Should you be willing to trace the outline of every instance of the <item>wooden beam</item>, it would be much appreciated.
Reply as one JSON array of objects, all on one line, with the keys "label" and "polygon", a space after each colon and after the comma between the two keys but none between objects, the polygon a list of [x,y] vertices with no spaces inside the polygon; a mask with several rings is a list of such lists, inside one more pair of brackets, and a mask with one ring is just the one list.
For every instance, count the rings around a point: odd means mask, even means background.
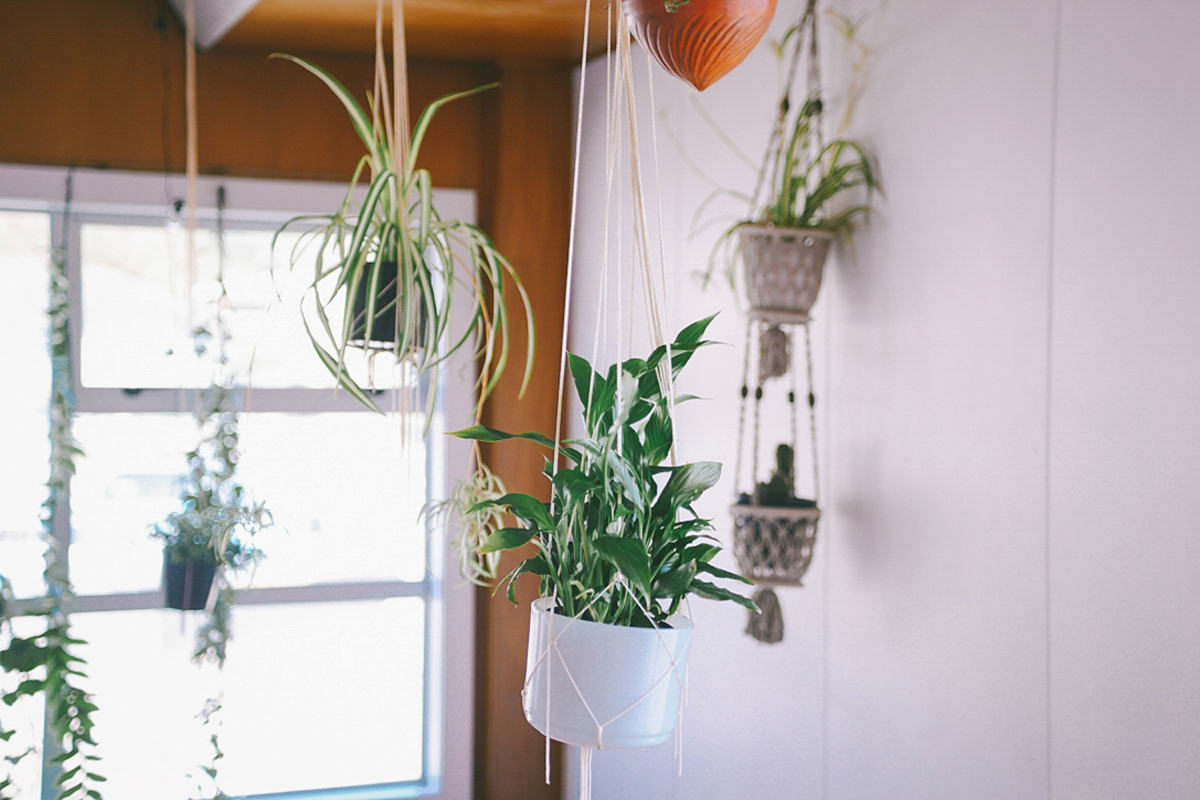
[{"label": "wooden beam", "polygon": [[[584,0],[403,0],[409,53],[419,57],[479,60],[526,58],[547,61],[577,62],[581,56],[585,11]],[[373,51],[377,0],[262,0],[220,41],[219,49],[297,49],[309,51],[369,53]],[[595,56],[606,48],[605,24],[607,3],[603,0],[594,0],[592,30],[589,40],[589,52]],[[385,30],[390,41],[391,0],[385,0]]]},{"label": "wooden beam", "polygon": [[[530,63],[504,63],[501,67],[493,224],[495,241],[519,271],[535,308],[538,344],[534,377],[524,398],[519,398],[520,369],[509,367],[485,411],[485,423],[509,432],[534,431],[554,434],[570,214],[572,80],[570,67]],[[476,722],[477,800],[554,800],[561,795],[562,758],[556,744],[551,786],[544,781],[544,739],[523,718],[520,693],[524,680],[530,604],[538,592],[538,581],[530,575],[518,582],[518,606],[482,590],[477,613],[480,706]],[[529,442],[511,442],[485,446],[484,457],[509,488],[549,500],[549,482],[542,474],[546,450]],[[501,565],[502,576],[516,564],[511,555]]]}]

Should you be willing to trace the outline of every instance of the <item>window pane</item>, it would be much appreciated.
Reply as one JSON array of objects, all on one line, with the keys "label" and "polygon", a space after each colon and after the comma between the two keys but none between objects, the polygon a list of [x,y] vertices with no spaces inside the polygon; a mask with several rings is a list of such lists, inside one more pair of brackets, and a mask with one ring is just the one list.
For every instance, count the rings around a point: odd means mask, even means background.
[{"label": "window pane", "polygon": [[[378,601],[235,607],[235,635],[224,670],[195,666],[189,659],[195,616],[157,610],[75,615],[75,628],[89,643],[84,654],[99,709],[95,733],[104,757],[105,794],[117,797],[194,797],[201,765],[210,762],[209,733],[217,733],[225,758],[218,763],[220,787],[232,796],[414,780],[420,779],[423,747],[424,654],[418,643],[424,638],[424,602],[414,597]],[[197,717],[207,698],[221,695],[223,707],[207,730]]]},{"label": "window pane", "polygon": [[4,275],[4,289],[0,294],[0,399],[0,487],[0,572],[10,579],[18,596],[33,596],[43,592],[40,507],[46,496],[49,452],[47,409],[50,395],[50,363],[46,342],[50,249],[50,216],[43,213],[0,211],[0,275]]},{"label": "window pane", "polygon": [[421,581],[426,573],[426,537],[418,516],[426,498],[426,452],[420,419],[362,413],[340,413],[299,415],[254,412],[240,416],[242,453],[237,474],[256,499],[265,502],[273,514],[277,525],[262,532],[256,539],[266,555],[253,578],[253,586],[309,585],[318,583],[389,580]]},{"label": "window pane", "polygon": [[161,546],[147,535],[151,526],[179,507],[180,479],[186,469],[185,454],[196,446],[198,433],[193,416],[182,414],[78,414],[75,427],[76,435],[87,455],[78,462],[77,475],[72,482],[72,544],[70,554],[71,575],[76,592],[81,595],[152,591],[160,587],[162,567]]},{"label": "window pane", "polygon": [[[240,415],[241,452],[237,477],[253,500],[264,502],[277,522],[255,540],[267,556],[248,580],[255,587],[389,580],[420,581],[426,572],[425,533],[417,518],[426,496],[426,452],[418,419],[362,413],[292,414],[256,412]],[[71,571],[76,590],[80,595],[151,591],[160,587],[161,546],[147,535],[151,526],[179,507],[180,481],[186,469],[185,454],[196,446],[198,433],[193,416],[184,414],[80,414],[75,433],[89,455],[81,461],[73,484]],[[406,446],[403,425],[409,425]]]},{"label": "window pane", "polygon": [[[81,380],[84,386],[131,388],[198,387],[211,381],[212,370],[194,356],[190,331],[196,325],[212,325],[219,297],[217,240],[213,230],[201,229],[196,232],[196,263],[190,298],[193,311],[189,314],[187,235],[181,226],[85,223],[81,228],[83,302],[82,307]],[[299,309],[315,267],[314,253],[301,248],[294,267],[289,268],[290,255],[299,237],[295,234],[281,234],[275,249],[275,272],[271,271],[273,231],[231,229],[226,231],[224,269],[227,296],[223,310],[230,336],[228,355],[238,382],[262,388],[332,388],[335,382],[308,342]],[[361,352],[350,348],[346,355],[349,372],[360,384],[391,390],[412,379],[385,355],[376,359],[373,372]],[[340,314],[332,313],[329,322],[337,330],[342,323]]]},{"label": "window pane", "polygon": [[[187,237],[181,226],[159,226],[84,224],[81,228],[81,272],[82,304],[80,374],[84,386],[143,388],[207,385],[211,376],[194,354],[190,333]],[[216,241],[211,232],[199,230],[196,236],[196,283],[191,295],[198,309],[208,299],[200,292],[216,275]]]}]

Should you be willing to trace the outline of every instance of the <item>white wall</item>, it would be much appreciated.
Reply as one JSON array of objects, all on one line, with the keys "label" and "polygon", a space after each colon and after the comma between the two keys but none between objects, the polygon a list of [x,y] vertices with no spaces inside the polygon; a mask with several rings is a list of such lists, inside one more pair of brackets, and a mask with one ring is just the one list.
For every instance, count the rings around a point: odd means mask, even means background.
[{"label": "white wall", "polygon": [[[671,748],[597,754],[593,787],[596,800],[802,798],[903,800],[1192,798],[1200,781],[1200,254],[1200,47],[1200,4],[1189,0],[830,0],[848,12],[873,10],[862,37],[875,50],[870,84],[851,131],[879,153],[887,195],[853,258],[837,256],[815,313],[826,519],[806,587],[780,591],[788,633],[780,646],[763,646],[742,635],[743,612],[727,604],[693,603],[697,630],[683,734],[683,775],[676,774]],[[704,264],[714,232],[686,238],[692,216],[709,189],[684,163],[685,152],[720,184],[749,189],[753,171],[737,162],[692,108],[692,90],[658,72],[655,76],[669,282],[668,331],[720,309],[713,337],[735,344],[698,355],[684,389],[713,399],[682,408],[683,457],[722,460],[728,474],[702,505],[728,545],[743,324],[730,293],[717,287],[702,292],[688,274]],[[574,290],[573,349],[590,353],[600,275],[603,153],[603,64],[590,67],[582,211]],[[773,58],[761,47],[741,68],[699,97],[702,104],[754,160],[764,145],[778,88]],[[848,64],[825,35],[827,93],[835,103]],[[775,34],[800,11],[801,0],[781,0]],[[768,422],[767,446],[788,436],[779,416]],[[644,64],[638,53],[641,98],[646,100]],[[604,328],[616,336],[615,311]]]}]

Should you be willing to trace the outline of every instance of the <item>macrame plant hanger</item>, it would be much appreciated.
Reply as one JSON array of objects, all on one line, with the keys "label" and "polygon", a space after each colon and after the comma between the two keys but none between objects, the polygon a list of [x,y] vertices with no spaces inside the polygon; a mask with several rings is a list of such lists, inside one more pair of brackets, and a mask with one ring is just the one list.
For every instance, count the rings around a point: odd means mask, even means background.
[{"label": "macrame plant hanger", "polygon": [[[799,586],[811,562],[820,518],[819,490],[820,484],[810,321],[808,314],[754,309],[748,312],[738,424],[738,444],[735,474],[738,499],[731,509],[734,519],[734,551],[740,570],[759,587],[753,597],[761,613],[751,613],[745,632],[760,642],[777,643],[783,639],[784,625],[779,601],[773,587],[780,585]],[[777,121],[754,195],[755,207],[761,207],[763,193],[777,170],[794,83],[806,36],[808,44],[807,100],[815,104],[815,154],[823,148],[816,0],[809,0],[797,32]],[[768,482],[757,483],[761,445],[762,404],[770,382],[788,378],[787,402],[790,416],[791,442],[780,444],[775,452],[775,467]],[[812,472],[812,499],[795,496],[796,457],[800,450],[799,401],[806,401]],[[803,334],[805,392],[798,390],[795,338]],[[743,484],[742,460],[748,445],[751,457],[749,481]],[[747,407],[753,397],[752,430],[747,444],[746,429]],[[751,368],[755,369],[753,387],[751,383]]]},{"label": "macrame plant hanger", "polygon": [[[592,363],[596,363],[602,339],[607,343],[610,324],[615,332],[615,350],[622,354],[631,339],[622,329],[633,321],[621,313],[634,292],[634,283],[640,283],[651,345],[671,347],[664,336],[664,296],[666,288],[661,213],[658,208],[658,246],[652,240],[643,185],[635,108],[629,26],[620,2],[607,3],[608,49],[607,65],[604,242]],[[560,644],[574,627],[581,624],[587,606],[572,619],[548,624],[543,643],[530,642],[531,661],[522,694],[526,708],[530,708],[533,692],[543,693],[545,710],[536,721],[546,723],[546,781],[550,783],[550,696],[564,690],[581,703],[595,732],[592,745],[581,745],[580,800],[590,800],[593,750],[610,745],[606,734],[608,727],[661,698],[669,683],[676,683],[686,699],[686,658],[691,639],[684,639],[681,653],[675,631],[655,627],[656,646],[665,656],[666,666],[641,696],[631,698],[626,706],[607,712],[598,712],[593,698],[575,679],[581,665],[573,665]],[[576,246],[576,224],[587,67],[587,51],[593,3],[586,0],[569,241],[554,456],[551,462],[557,470],[563,431],[563,398],[567,371],[567,338],[570,327],[572,287]],[[632,206],[632,245],[634,268],[629,276],[611,275],[610,255],[619,261],[622,254],[623,203],[617,193],[617,225],[611,223],[615,178],[623,155],[628,161]],[[677,763],[682,768],[681,716],[684,703],[680,702],[674,731]],[[660,379],[673,396],[670,352],[661,364]],[[657,141],[652,141],[654,180],[658,184]],[[621,124],[627,125],[628,152],[621,152]],[[616,309],[610,306],[609,289],[617,291]],[[651,118],[651,139],[657,139],[655,124]],[[624,297],[624,277],[629,279],[628,297]],[[614,236],[617,244],[614,254],[608,245]],[[610,591],[624,579],[618,574]],[[652,78],[649,95],[653,105]],[[648,618],[650,613],[637,601]],[[561,688],[564,680],[571,689]]]}]

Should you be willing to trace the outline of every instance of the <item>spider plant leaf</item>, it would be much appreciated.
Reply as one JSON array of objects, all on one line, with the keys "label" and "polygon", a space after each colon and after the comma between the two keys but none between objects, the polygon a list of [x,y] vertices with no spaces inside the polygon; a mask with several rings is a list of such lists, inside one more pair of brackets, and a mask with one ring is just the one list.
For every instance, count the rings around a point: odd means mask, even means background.
[{"label": "spider plant leaf", "polygon": [[358,135],[377,162],[382,163],[381,145],[377,138],[371,118],[362,107],[337,79],[323,69],[303,59],[284,53],[274,53],[269,57],[284,59],[299,65],[323,81],[333,92],[345,108]]},{"label": "spider plant leaf", "polygon": [[335,378],[339,384],[358,400],[369,408],[379,413],[384,413],[374,401],[345,371],[344,364],[324,349],[313,336],[306,319],[302,317],[302,321],[313,345],[314,349],[322,362]]},{"label": "spider plant leaf", "polygon": [[410,173],[418,158],[420,148],[429,125],[437,111],[445,105],[456,100],[471,96],[498,87],[500,83],[491,83],[460,92],[446,95],[439,98],[430,103],[422,112],[412,132],[409,153],[409,164],[405,165],[406,171]]}]

